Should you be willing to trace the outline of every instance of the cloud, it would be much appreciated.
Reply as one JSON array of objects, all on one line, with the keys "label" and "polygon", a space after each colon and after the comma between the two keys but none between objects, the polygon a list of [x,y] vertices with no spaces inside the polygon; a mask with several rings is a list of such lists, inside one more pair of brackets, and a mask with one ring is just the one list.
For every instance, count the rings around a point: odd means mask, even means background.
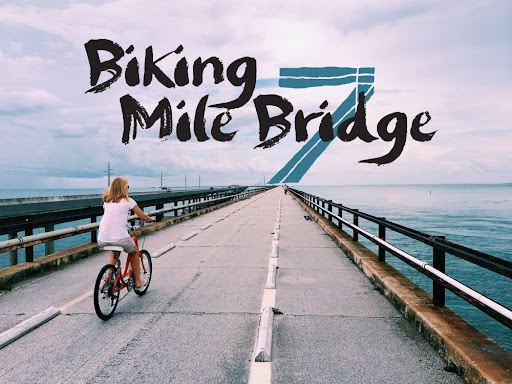
[{"label": "cloud", "polygon": [[[277,87],[279,68],[298,66],[376,66],[375,94],[367,106],[367,120],[370,133],[375,134],[378,121],[390,112],[401,111],[408,115],[408,127],[416,114],[428,110],[433,118],[424,131],[438,131],[430,143],[415,143],[409,136],[402,156],[392,164],[382,167],[357,162],[362,159],[377,157],[389,152],[392,144],[379,140],[373,143],[333,143],[306,174],[303,183],[370,183],[469,180],[501,180],[510,175],[509,127],[510,113],[508,103],[511,80],[512,56],[509,46],[511,5],[500,1],[455,3],[436,1],[316,1],[313,7],[308,1],[285,2],[259,1],[249,3],[224,0],[217,2],[192,1],[172,5],[166,1],[117,0],[79,3],[63,1],[0,6],[0,21],[8,35],[0,45],[0,72],[6,73],[0,94],[0,121],[6,148],[0,158],[44,164],[63,163],[81,170],[85,164],[95,169],[104,169],[109,160],[117,172],[136,175],[141,183],[164,173],[170,183],[181,181],[184,174],[201,173],[205,180],[259,180],[266,174],[267,180],[304,145],[295,141],[294,116],[300,108],[307,114],[319,111],[319,104],[326,99],[333,110],[346,98],[345,87],[326,87],[296,91]],[[288,98],[295,108],[289,117],[293,130],[278,145],[266,150],[252,148],[259,143],[259,124],[252,99],[244,107],[232,112],[233,119],[224,130],[239,131],[231,143],[219,143],[211,139],[200,144],[194,138],[183,144],[176,139],[176,122],[183,112],[193,119],[197,103],[202,96],[210,94],[209,103],[235,99],[242,89],[225,82],[214,85],[208,72],[201,87],[187,86],[167,89],[154,80],[150,86],[127,87],[123,77],[102,94],[84,94],[89,86],[89,67],[83,44],[93,38],[107,38],[117,42],[125,49],[133,43],[135,51],[118,62],[124,70],[129,60],[136,56],[143,72],[145,48],[152,45],[157,56],[184,45],[183,55],[162,60],[162,69],[172,77],[178,59],[185,56],[190,64],[198,57],[218,56],[226,66],[241,56],[254,56],[258,63],[258,83],[253,98],[261,93],[274,93]],[[166,96],[173,107],[173,134],[163,142],[158,138],[158,122],[148,130],[139,129],[137,139],[125,145],[120,142],[123,126],[119,98],[128,92],[150,111]],[[207,109],[206,130],[209,136],[214,117],[223,110]],[[12,134],[24,136],[27,150],[21,157]],[[308,123],[310,137],[318,128],[318,119]],[[176,106],[183,99],[187,106],[178,111]]]},{"label": "cloud", "polygon": [[17,41],[12,41],[9,43],[11,51],[17,54],[21,53],[23,50],[24,43]]},{"label": "cloud", "polygon": [[33,89],[25,91],[12,91],[0,90],[0,114],[9,115],[13,115],[37,112],[45,109],[52,108],[59,105],[62,105],[63,101],[56,96],[42,89]]}]

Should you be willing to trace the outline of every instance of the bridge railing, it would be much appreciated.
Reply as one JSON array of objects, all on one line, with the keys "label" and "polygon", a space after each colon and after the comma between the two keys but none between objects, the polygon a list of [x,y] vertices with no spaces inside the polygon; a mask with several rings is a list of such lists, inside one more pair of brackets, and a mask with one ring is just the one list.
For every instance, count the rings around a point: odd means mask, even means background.
[{"label": "bridge railing", "polygon": [[[384,218],[373,216],[355,209],[347,207],[290,187],[292,193],[317,212],[341,229],[344,225],[352,229],[352,238],[354,242],[358,241],[360,234],[378,246],[378,258],[379,262],[385,262],[386,251],[395,256],[428,277],[433,281],[433,305],[440,306],[445,306],[445,289],[447,289],[511,329],[512,329],[512,310],[494,301],[460,282],[445,274],[445,257],[446,253],[450,254],[508,278],[512,279],[512,263],[508,261],[448,241],[442,236],[432,236],[389,221]],[[432,266],[386,242],[386,229],[394,231],[432,247],[433,257]],[[359,226],[359,218],[363,218],[378,225],[378,235],[373,234]],[[343,211],[352,214],[352,222],[343,218]]]},{"label": "bridge railing", "polygon": [[[154,204],[158,209],[146,213],[151,216],[156,216],[157,222],[162,220],[164,214],[169,212],[176,216],[180,214],[190,213],[194,209],[200,209],[205,207],[222,203],[226,201],[244,198],[261,192],[268,189],[268,187],[245,190],[240,193],[225,191],[208,193],[203,196],[189,195],[181,195],[177,201],[177,197],[173,197],[170,203],[174,203],[172,207],[168,208],[163,208],[165,202],[160,200],[158,204]],[[89,232],[91,232],[91,242],[96,242],[96,231],[99,226],[95,216],[92,223],[56,230],[52,230],[42,233],[33,235],[31,230],[28,235],[25,230],[25,236],[13,236],[8,240],[0,242],[0,253],[16,251],[21,248],[25,248],[27,262],[33,262],[33,246],[38,244],[52,242],[56,240]],[[79,215],[87,217],[91,209],[97,209],[92,207],[78,209],[78,211],[84,211]],[[9,265],[17,264],[17,260],[12,261],[9,257]],[[136,219],[136,214],[128,218],[129,221]],[[33,226],[35,223],[28,222],[25,226]],[[139,204],[143,209],[143,204],[149,205],[149,202]],[[184,204],[178,204],[181,199]],[[72,218],[76,219],[76,212]],[[62,216],[58,220],[62,221]],[[184,203],[188,200],[188,204]]]}]

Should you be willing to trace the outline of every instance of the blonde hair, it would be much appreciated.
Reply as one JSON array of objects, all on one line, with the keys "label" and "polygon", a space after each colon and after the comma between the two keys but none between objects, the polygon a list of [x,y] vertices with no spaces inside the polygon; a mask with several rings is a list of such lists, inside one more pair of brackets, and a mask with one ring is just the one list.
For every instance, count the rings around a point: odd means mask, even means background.
[{"label": "blonde hair", "polygon": [[121,177],[117,177],[119,178],[114,179],[110,187],[106,188],[103,194],[103,201],[108,203],[112,202],[117,203],[122,199],[128,200],[128,179]]}]

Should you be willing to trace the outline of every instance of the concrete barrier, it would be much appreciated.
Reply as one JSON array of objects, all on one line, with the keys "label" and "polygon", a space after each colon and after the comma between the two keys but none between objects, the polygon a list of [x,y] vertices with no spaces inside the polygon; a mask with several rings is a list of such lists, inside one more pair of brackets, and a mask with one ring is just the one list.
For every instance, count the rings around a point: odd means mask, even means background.
[{"label": "concrete barrier", "polygon": [[270,307],[265,307],[261,315],[260,320],[257,339],[254,354],[254,360],[257,362],[266,362],[271,361],[272,332],[273,320],[273,309]]},{"label": "concrete barrier", "polygon": [[167,252],[175,248],[176,247],[174,243],[171,243],[165,247],[160,249],[154,253],[155,254],[150,256],[153,258],[157,258],[161,256]]},{"label": "concrete barrier", "polygon": [[277,258],[278,256],[279,250],[279,246],[277,241],[273,241],[272,246],[272,248],[270,256],[272,258]]},{"label": "concrete barrier", "polygon": [[185,236],[180,240],[185,241],[186,241],[195,236],[198,235],[198,232],[193,232],[191,233],[190,233]]},{"label": "concrete barrier", "polygon": [[275,289],[276,287],[276,280],[277,266],[274,264],[270,264],[269,266],[266,284],[265,288],[268,289]]},{"label": "concrete barrier", "polygon": [[62,312],[56,307],[50,307],[48,309],[29,319],[24,321],[16,326],[1,334],[0,335],[0,349],[25,335],[45,323],[57,316]]}]

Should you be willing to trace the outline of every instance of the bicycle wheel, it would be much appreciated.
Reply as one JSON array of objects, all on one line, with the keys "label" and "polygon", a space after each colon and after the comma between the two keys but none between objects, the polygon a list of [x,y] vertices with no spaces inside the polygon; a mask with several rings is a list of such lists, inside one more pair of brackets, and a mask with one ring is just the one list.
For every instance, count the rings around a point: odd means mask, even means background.
[{"label": "bicycle wheel", "polygon": [[141,279],[143,279],[147,281],[146,285],[145,285],[143,290],[134,289],[134,291],[137,295],[141,296],[145,294],[149,286],[151,280],[152,272],[152,264],[151,257],[148,251],[144,250],[140,250],[141,255],[140,260],[141,261],[140,274]]},{"label": "bicycle wheel", "polygon": [[94,291],[94,305],[96,313],[100,319],[107,320],[111,318],[118,304],[120,292],[113,290],[117,271],[113,265],[105,265],[100,271],[96,280]]}]

